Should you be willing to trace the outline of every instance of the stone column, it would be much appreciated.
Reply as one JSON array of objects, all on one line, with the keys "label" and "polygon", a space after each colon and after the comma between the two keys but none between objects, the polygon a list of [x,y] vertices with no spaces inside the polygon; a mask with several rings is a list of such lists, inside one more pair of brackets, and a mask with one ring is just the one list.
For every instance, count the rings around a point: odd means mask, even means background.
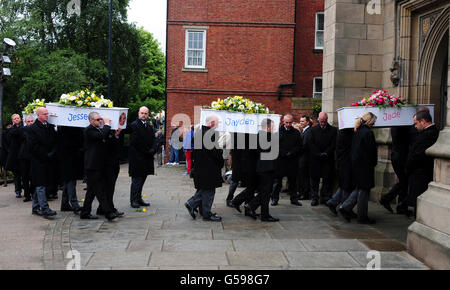
[{"label": "stone column", "polygon": [[[434,170],[434,181],[430,183],[427,191],[418,198],[417,215],[417,219],[408,229],[407,248],[410,253],[421,260],[426,264],[434,269],[450,269],[450,100],[447,104],[447,112],[446,127],[441,131],[436,144],[427,150],[427,154],[431,155],[435,157]],[[447,86],[450,87],[450,78]],[[450,65],[447,71],[450,72]]]}]

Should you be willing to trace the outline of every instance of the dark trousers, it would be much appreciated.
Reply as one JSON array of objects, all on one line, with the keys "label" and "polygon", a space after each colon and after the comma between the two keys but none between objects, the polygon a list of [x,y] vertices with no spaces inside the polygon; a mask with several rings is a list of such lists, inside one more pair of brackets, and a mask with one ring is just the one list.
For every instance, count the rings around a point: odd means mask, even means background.
[{"label": "dark trousers", "polygon": [[12,171],[14,175],[15,192],[17,196],[18,195],[21,194],[22,190],[22,174],[20,169],[18,168]]},{"label": "dark trousers", "polygon": [[61,210],[65,208],[69,208],[69,207],[75,210],[79,209],[79,205],[77,196],[76,191],[76,180],[68,180],[70,181],[66,181],[63,183],[63,187],[61,199]]},{"label": "dark trousers", "polygon": [[310,187],[311,189],[310,183],[310,179],[309,168],[305,167],[300,167],[298,172],[298,176],[297,180],[298,184],[298,189],[299,195],[304,195],[302,196],[309,197],[310,195]]},{"label": "dark trousers", "polygon": [[203,218],[208,218],[212,215],[211,210],[212,205],[214,201],[215,193],[215,189],[197,189],[197,190],[193,197],[190,198],[187,202],[192,208],[196,208],[200,206],[201,204]]},{"label": "dark trousers", "polygon": [[147,177],[148,176],[143,176],[145,177],[132,177],[132,180],[130,192],[130,202],[133,203],[138,203],[142,198],[142,190]]},{"label": "dark trousers", "polygon": [[237,205],[240,205],[245,202],[245,203],[249,203],[254,197],[255,192],[257,187],[257,176],[256,174],[252,175],[247,178],[247,182],[246,183],[247,187],[233,199],[233,203]]},{"label": "dark trousers", "polygon": [[389,192],[381,197],[382,202],[383,201],[390,202],[394,200],[398,195],[398,200],[397,204],[403,201],[407,195],[407,191],[408,189],[406,184],[406,186],[404,185],[400,182],[398,182],[391,188]]},{"label": "dark trousers", "polygon": [[92,203],[95,197],[96,197],[100,204],[100,207],[104,210],[105,214],[112,213],[112,208],[108,201],[106,197],[105,190],[105,175],[102,171],[86,170],[87,182],[87,190],[82,210],[80,214],[82,216],[90,215],[92,207]]},{"label": "dark trousers", "polygon": [[231,179],[230,185],[229,188],[228,196],[227,196],[226,200],[232,200],[234,196],[234,194],[239,184],[239,182],[235,182]]},{"label": "dark trousers", "polygon": [[114,196],[116,182],[120,171],[120,166],[110,166],[112,167],[108,167],[105,171],[105,178],[106,182],[105,189],[107,199],[113,210],[115,207],[113,200],[113,196]]},{"label": "dark trousers", "polygon": [[313,200],[317,200],[326,201],[330,199],[331,194],[332,178],[332,174],[329,174],[322,176],[322,187],[320,191],[320,198],[319,195],[319,191],[320,177],[312,177],[312,175],[310,179],[311,193],[311,199]]},{"label": "dark trousers", "polygon": [[404,204],[416,208],[417,204],[417,198],[422,194],[428,189],[428,184],[433,180],[432,176],[426,175],[419,172],[414,172],[409,176],[408,183],[408,193],[404,201]]},{"label": "dark trousers", "polygon": [[[296,190],[297,192],[296,183],[296,177],[295,173],[292,175],[287,176],[287,181],[288,185],[287,188],[290,196],[290,200],[292,201],[297,199]],[[284,176],[277,176],[274,178],[273,185],[273,190],[271,196],[272,200],[277,201],[279,200],[279,194],[281,190],[282,186],[282,181]]]},{"label": "dark trousers", "polygon": [[258,192],[256,196],[250,201],[249,206],[254,212],[261,205],[261,218],[265,218],[269,217],[269,204],[270,196],[272,192],[274,180],[274,174],[269,172],[267,173],[258,173]]},{"label": "dark trousers", "polygon": [[22,174],[22,184],[25,198],[31,199],[32,197],[33,191],[33,187],[31,183],[31,164],[30,160],[26,159],[20,159],[19,162],[20,166],[20,170]]}]

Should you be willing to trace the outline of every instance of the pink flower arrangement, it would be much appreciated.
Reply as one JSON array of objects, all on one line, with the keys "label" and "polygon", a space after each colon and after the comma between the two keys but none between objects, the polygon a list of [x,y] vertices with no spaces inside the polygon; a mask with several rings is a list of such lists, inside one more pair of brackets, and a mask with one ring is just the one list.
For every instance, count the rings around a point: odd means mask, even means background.
[{"label": "pink flower arrangement", "polygon": [[351,103],[350,106],[359,107],[357,106],[374,107],[380,107],[384,108],[389,107],[401,107],[407,104],[407,102],[403,100],[401,96],[397,97],[391,95],[385,90],[384,90],[379,89],[374,91],[370,97],[367,97],[362,99],[358,102],[354,103]]}]

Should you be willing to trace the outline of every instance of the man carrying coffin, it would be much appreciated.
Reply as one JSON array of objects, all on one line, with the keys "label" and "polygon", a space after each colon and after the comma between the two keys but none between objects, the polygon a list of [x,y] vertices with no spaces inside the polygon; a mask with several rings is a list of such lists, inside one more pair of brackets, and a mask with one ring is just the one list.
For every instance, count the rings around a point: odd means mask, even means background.
[{"label": "man carrying coffin", "polygon": [[138,115],[138,119],[131,123],[130,128],[131,132],[129,148],[129,174],[132,179],[130,193],[130,199],[131,207],[138,208],[141,206],[150,206],[150,203],[146,203],[142,198],[142,189],[148,175],[154,175],[154,155],[157,151],[157,144],[155,141],[155,133],[153,127],[146,121],[149,115],[149,111],[147,107],[140,107]]},{"label": "man carrying coffin", "polygon": [[84,138],[85,150],[84,163],[87,180],[87,190],[84,204],[80,214],[80,219],[97,219],[96,216],[91,215],[92,203],[95,197],[99,200],[100,206],[105,213],[105,217],[110,221],[116,218],[117,216],[113,211],[112,205],[108,202],[105,191],[106,185],[106,178],[105,174],[106,168],[106,160],[108,157],[106,154],[106,138],[107,140],[111,128],[110,125],[110,121],[107,117],[103,119],[97,112],[91,112],[89,115],[89,119],[90,125],[84,130]]},{"label": "man carrying coffin", "polygon": [[208,221],[222,221],[221,217],[211,212],[211,208],[214,200],[215,193],[215,189],[222,186],[223,181],[221,172],[224,162],[221,149],[218,149],[218,135],[215,129],[218,124],[218,117],[215,115],[210,115],[206,117],[206,125],[202,126],[195,131],[194,136],[194,149],[193,153],[194,163],[193,174],[195,187],[197,190],[194,196],[189,199],[184,205],[193,219],[197,218],[194,211],[201,203],[202,209],[203,220]]}]

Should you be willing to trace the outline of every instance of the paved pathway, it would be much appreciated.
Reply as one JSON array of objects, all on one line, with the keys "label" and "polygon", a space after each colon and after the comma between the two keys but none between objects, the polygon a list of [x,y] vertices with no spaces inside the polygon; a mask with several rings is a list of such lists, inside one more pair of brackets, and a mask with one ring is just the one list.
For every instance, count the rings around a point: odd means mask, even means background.
[{"label": "paved pathway", "polygon": [[[144,214],[129,207],[129,195],[130,179],[127,173],[127,165],[123,165],[117,184],[115,199],[116,207],[126,213],[125,217],[109,222],[103,218],[95,221],[86,221],[71,213],[59,213],[52,221],[31,215],[31,205],[15,199],[12,185],[0,189],[0,229],[1,235],[0,269],[65,269],[69,260],[64,257],[69,250],[76,250],[81,252],[81,269],[365,269],[368,262],[367,252],[371,250],[381,251],[381,269],[428,269],[405,251],[406,231],[412,220],[405,217],[387,213],[378,205],[371,203],[369,209],[370,216],[378,220],[375,226],[359,225],[355,223],[346,223],[343,219],[333,216],[325,206],[311,208],[308,201],[301,207],[291,206],[286,195],[282,193],[279,206],[270,208],[272,216],[281,218],[279,223],[265,223],[255,221],[225,206],[225,199],[228,189],[227,185],[217,190],[213,211],[218,212],[223,218],[222,222],[205,222],[200,219],[192,221],[183,204],[194,192],[192,181],[185,175],[182,167],[157,167],[157,175],[148,177],[144,190],[145,198],[151,205]],[[59,200],[51,202],[52,209],[59,210]],[[78,186],[79,200],[84,192],[81,182]]]}]

